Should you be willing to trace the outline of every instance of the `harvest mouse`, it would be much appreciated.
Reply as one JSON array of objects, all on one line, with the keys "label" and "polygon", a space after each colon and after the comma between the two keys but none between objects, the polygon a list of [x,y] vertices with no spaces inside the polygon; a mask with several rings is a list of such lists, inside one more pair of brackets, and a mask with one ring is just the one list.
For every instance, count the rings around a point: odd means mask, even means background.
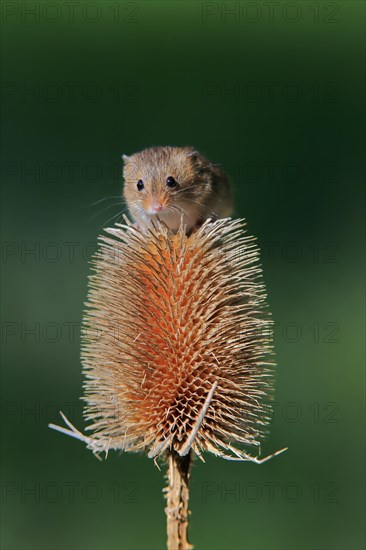
[{"label": "harvest mouse", "polygon": [[230,216],[232,209],[232,196],[230,184],[226,176],[220,169],[191,147],[152,147],[129,156],[123,155],[124,165],[124,195],[129,211],[137,226],[143,229],[148,227],[150,223],[158,218],[166,224],[171,231],[176,231],[179,227],[182,215],[187,232],[199,227],[206,219],[211,218],[215,219]]}]

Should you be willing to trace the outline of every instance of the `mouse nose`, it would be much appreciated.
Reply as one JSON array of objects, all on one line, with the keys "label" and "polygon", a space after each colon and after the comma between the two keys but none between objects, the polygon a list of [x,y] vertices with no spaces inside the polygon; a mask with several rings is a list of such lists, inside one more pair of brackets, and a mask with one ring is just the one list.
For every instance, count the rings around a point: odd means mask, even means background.
[{"label": "mouse nose", "polygon": [[151,210],[155,213],[159,212],[163,210],[163,204],[160,202],[154,202],[151,206]]}]

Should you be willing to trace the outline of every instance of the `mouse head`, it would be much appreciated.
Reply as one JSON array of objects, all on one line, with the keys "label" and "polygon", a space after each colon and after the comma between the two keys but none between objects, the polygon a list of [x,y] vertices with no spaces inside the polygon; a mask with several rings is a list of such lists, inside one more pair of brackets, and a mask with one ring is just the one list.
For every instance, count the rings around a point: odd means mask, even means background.
[{"label": "mouse head", "polygon": [[172,228],[178,226],[182,213],[187,224],[194,223],[199,217],[206,199],[212,191],[212,184],[210,176],[210,163],[196,151],[189,147],[153,147],[129,156],[124,155],[124,196],[130,211],[135,220],[147,224],[157,216]]}]

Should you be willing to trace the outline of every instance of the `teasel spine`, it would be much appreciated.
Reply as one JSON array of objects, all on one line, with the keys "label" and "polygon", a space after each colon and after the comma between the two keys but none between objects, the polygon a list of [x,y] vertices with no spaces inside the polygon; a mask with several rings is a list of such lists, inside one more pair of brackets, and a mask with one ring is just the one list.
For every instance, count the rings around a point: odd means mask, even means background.
[{"label": "teasel spine", "polygon": [[[86,420],[92,423],[94,451],[104,450],[107,440],[109,448],[121,448],[127,451],[146,449],[150,458],[156,459],[172,447],[183,456],[191,447],[200,458],[205,450],[224,458],[256,460],[233,447],[229,440],[256,446],[270,417],[262,398],[271,392],[272,362],[265,362],[263,357],[271,353],[270,337],[272,326],[269,318],[262,319],[255,314],[263,313],[264,287],[257,279],[261,270],[257,264],[258,250],[253,238],[243,234],[243,220],[220,220],[202,227],[195,235],[187,237],[182,230],[177,236],[169,235],[162,225],[145,236],[132,227],[107,229],[110,236],[101,237],[101,247],[96,259],[96,272],[91,279],[86,325],[92,330],[97,325],[106,333],[94,343],[91,337],[84,345],[83,358],[85,381]],[[182,443],[165,430],[162,416],[154,432],[151,417],[131,415],[131,403],[123,398],[123,404],[117,412],[118,424],[109,400],[114,386],[108,381],[123,374],[123,380],[128,380],[129,392],[138,406],[150,407],[152,415],[166,415],[172,406],[159,413],[159,407],[170,400],[185,379],[183,401],[193,395],[196,402],[193,419],[187,414]],[[197,340],[195,331],[199,331],[202,360],[192,374],[192,363],[185,369],[174,350],[177,345],[185,358],[192,342]],[[112,319],[106,312],[118,311],[123,347],[120,352],[108,333]],[[166,354],[165,345],[173,346],[170,357],[173,362],[170,367],[155,363],[154,346]],[[202,440],[200,413],[206,407],[205,423],[215,423],[215,430],[206,431]],[[125,418],[130,427],[123,439],[118,437]],[[125,295],[122,301],[116,288],[117,280]],[[194,317],[195,326],[187,330],[192,321],[183,318],[190,314]],[[121,252],[124,267],[112,257]],[[176,293],[174,277],[178,278],[178,296],[171,296]],[[175,337],[174,331],[178,331],[180,342],[168,340]],[[246,305],[238,303],[244,294]],[[245,372],[240,364],[248,360]],[[166,376],[170,384],[164,392]],[[150,329],[155,323],[159,334]],[[192,388],[198,388],[198,393],[191,394]],[[207,346],[213,348],[208,358]],[[245,414],[245,424],[238,419]]]}]

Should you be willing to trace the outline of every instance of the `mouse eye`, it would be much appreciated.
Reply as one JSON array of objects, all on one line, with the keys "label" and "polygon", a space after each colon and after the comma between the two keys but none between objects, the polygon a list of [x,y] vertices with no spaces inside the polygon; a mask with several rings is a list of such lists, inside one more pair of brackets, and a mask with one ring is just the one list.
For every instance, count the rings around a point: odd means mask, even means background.
[{"label": "mouse eye", "polygon": [[176,180],[173,178],[175,177],[169,176],[166,181],[166,185],[169,187],[175,187],[177,184]]},{"label": "mouse eye", "polygon": [[137,186],[138,191],[140,191],[144,189],[144,184],[142,180],[140,179],[139,181],[138,179]]}]

